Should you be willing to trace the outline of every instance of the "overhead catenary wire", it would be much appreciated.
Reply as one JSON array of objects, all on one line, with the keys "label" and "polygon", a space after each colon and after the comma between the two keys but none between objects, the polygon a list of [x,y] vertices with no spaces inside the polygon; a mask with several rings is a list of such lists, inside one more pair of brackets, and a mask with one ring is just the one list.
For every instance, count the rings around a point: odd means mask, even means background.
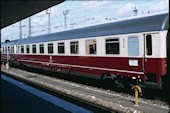
[{"label": "overhead catenary wire", "polygon": [[[114,12],[116,12],[116,10],[121,8],[125,6],[125,0],[119,0],[119,4],[115,1],[110,2],[111,1],[99,1],[89,2],[89,3],[73,9],[69,9],[69,15],[67,16],[67,20],[68,28],[70,27],[74,28],[73,27],[83,26],[84,23],[89,24],[99,23],[104,21],[108,21],[116,19],[123,18],[121,17],[115,16]],[[64,30],[64,24],[62,24],[63,20],[63,13],[61,10],[59,13],[55,14],[52,11],[51,14],[51,18],[53,18],[53,20],[51,22],[51,28],[56,29],[51,31],[56,31],[60,29]],[[35,29],[31,32],[34,32],[36,28],[37,29],[44,28],[44,29],[48,29],[47,25],[48,19],[45,17],[47,17],[42,10],[41,14],[33,15],[39,21],[30,21],[33,22],[33,29]],[[147,11],[147,9],[148,5],[144,6],[147,8],[141,10],[138,6],[146,4],[146,1],[140,1],[138,2],[133,2],[134,6],[138,8],[138,14],[143,14],[144,12],[148,13],[147,12],[151,13],[152,11],[153,10]],[[90,15],[89,12],[90,11],[92,10],[87,8],[89,7],[93,7],[92,12]],[[111,6],[115,3],[120,6],[112,7]],[[37,30],[37,33],[43,33],[42,30]],[[94,18],[94,20],[87,20],[90,18]],[[151,0],[147,0],[148,3],[152,1]],[[97,10],[101,8],[105,8],[102,10]],[[104,16],[100,17],[98,16],[99,14]],[[134,15],[130,14],[131,12],[129,12],[129,15],[132,16]],[[18,33],[13,33],[13,35],[16,35]],[[109,6],[108,5],[106,2],[109,2]],[[88,13],[88,14],[86,13],[87,11]],[[22,30],[25,31],[25,29]],[[112,14],[110,13],[113,12]],[[103,5],[100,5],[101,4]],[[39,18],[40,17],[42,18]]]}]

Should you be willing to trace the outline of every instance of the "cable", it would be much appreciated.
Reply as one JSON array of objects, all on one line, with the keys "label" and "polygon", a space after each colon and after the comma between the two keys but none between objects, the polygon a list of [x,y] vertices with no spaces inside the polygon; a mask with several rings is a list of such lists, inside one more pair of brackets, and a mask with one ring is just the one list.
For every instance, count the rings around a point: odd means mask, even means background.
[{"label": "cable", "polygon": [[37,22],[31,21],[34,23],[44,28],[48,29],[49,28],[42,25],[37,23]]},{"label": "cable", "polygon": [[[112,11],[112,12],[116,10],[117,9],[124,7],[127,3],[128,2],[124,3],[123,4],[122,0],[119,3],[115,3],[118,1],[112,1],[114,2],[107,1],[109,2],[109,6],[108,7],[108,3],[104,3],[105,1],[103,2],[99,1],[93,2],[89,2],[89,4],[84,5],[80,7],[74,9],[70,9],[69,12],[69,14],[67,18],[69,28],[70,27],[74,27],[79,25],[83,25],[84,23],[85,22],[89,24],[89,25],[92,24],[99,22],[105,21],[105,19],[102,19],[105,18],[119,18],[119,16],[115,17],[112,16],[114,16],[114,12],[113,14],[109,13]],[[59,29],[63,29],[64,31],[64,27],[61,20],[62,18],[63,20],[63,16],[62,12],[56,14],[52,13],[51,18],[55,18],[57,19],[53,19],[51,28],[57,27],[55,28]],[[38,29],[35,27],[42,27],[46,29],[48,29],[47,25],[38,24],[46,21],[49,19],[46,19],[38,18],[38,22],[32,21],[34,24],[34,28],[31,29]],[[146,1],[134,2],[133,3],[137,8],[141,6],[146,8],[149,6],[149,2],[153,2],[150,0],[148,0],[148,5],[146,5]],[[90,7],[94,5],[97,5],[93,7],[93,13],[87,15],[87,12],[91,11],[91,9],[87,9],[87,7]],[[44,14],[35,16],[37,15],[32,16],[32,18],[37,17],[45,17],[46,15],[47,14]],[[16,35],[14,34],[19,34],[19,32],[15,33],[15,32],[8,35],[7,36]],[[114,4],[118,5],[118,7],[112,7],[113,3]],[[99,14],[103,16],[104,14],[104,17],[102,18],[101,17],[95,17],[99,15]],[[88,20],[90,18],[95,18],[96,19],[92,21]],[[39,32],[43,33],[42,30],[39,30],[35,32],[39,33]],[[101,10],[97,10],[97,9],[105,7],[105,9]],[[142,10],[140,11],[142,14],[142,11],[147,11],[148,10],[144,10],[138,9],[139,10]],[[24,29],[23,27],[23,31],[25,31],[28,29]],[[150,14],[152,11],[154,10],[150,10]],[[5,37],[6,35],[1,35]],[[138,13],[139,15],[139,11],[138,11]],[[57,25],[55,24],[58,23]],[[42,13],[41,11],[40,13]],[[88,18],[86,17],[90,17]],[[124,1],[126,0],[123,0]],[[101,4],[103,5],[100,5]],[[130,16],[130,13],[129,14]]]}]

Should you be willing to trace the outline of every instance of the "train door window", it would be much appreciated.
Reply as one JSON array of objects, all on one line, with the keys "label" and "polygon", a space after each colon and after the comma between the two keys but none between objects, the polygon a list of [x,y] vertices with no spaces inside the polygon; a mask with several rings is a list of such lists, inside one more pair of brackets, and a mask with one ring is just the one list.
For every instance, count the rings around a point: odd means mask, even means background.
[{"label": "train door window", "polygon": [[152,55],[152,36],[151,35],[147,35],[146,38],[146,49],[147,55]]},{"label": "train door window", "polygon": [[119,39],[117,38],[113,38],[115,39],[106,39],[106,54],[119,54],[120,49],[119,48]]},{"label": "train door window", "polygon": [[138,56],[139,54],[139,40],[137,36],[132,36],[128,37],[128,55],[131,56]]},{"label": "train door window", "polygon": [[86,54],[96,54],[96,49],[97,51],[96,46],[96,40],[92,39],[88,40],[86,40]]},{"label": "train door window", "polygon": [[39,47],[39,49],[40,53],[44,53],[44,44],[40,44]]},{"label": "train door window", "polygon": [[24,53],[24,46],[21,46],[21,53]]},{"label": "train door window", "polygon": [[70,42],[70,49],[71,53],[76,54],[78,54],[78,41],[74,42]]},{"label": "train door window", "polygon": [[32,53],[36,53],[36,45],[32,45]]},{"label": "train door window", "polygon": [[29,45],[26,45],[26,52],[29,53],[30,53],[30,49]]},{"label": "train door window", "polygon": [[48,46],[48,53],[53,53],[53,43],[49,43]]},{"label": "train door window", "polygon": [[65,51],[64,42],[60,43],[58,43],[58,53],[65,53]]}]

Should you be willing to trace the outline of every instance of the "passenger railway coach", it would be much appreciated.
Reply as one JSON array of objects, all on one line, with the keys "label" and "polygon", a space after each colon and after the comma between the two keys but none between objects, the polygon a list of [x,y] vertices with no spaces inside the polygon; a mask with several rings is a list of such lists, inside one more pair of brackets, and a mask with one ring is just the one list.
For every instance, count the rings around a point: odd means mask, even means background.
[{"label": "passenger railway coach", "polygon": [[32,67],[42,69],[49,70],[76,75],[94,78],[99,79],[111,79],[117,83],[122,84],[133,83],[133,81],[145,87],[158,88],[162,88],[163,80],[167,75],[167,55],[169,51],[169,31],[169,13],[162,13],[162,14],[143,16],[132,18],[130,19],[118,20],[114,22],[98,25],[70,30],[55,33],[39,36],[11,41],[10,43],[2,43],[2,56],[1,54],[2,61],[6,61],[7,57],[6,58],[8,49],[10,54],[9,60],[11,65],[19,65]]}]

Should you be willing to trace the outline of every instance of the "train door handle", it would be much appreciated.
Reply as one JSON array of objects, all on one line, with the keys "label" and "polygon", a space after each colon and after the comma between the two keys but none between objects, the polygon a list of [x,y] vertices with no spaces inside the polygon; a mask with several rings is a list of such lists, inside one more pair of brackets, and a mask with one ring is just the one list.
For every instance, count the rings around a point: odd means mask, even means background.
[{"label": "train door handle", "polygon": [[147,58],[145,58],[145,62],[147,62]]}]

